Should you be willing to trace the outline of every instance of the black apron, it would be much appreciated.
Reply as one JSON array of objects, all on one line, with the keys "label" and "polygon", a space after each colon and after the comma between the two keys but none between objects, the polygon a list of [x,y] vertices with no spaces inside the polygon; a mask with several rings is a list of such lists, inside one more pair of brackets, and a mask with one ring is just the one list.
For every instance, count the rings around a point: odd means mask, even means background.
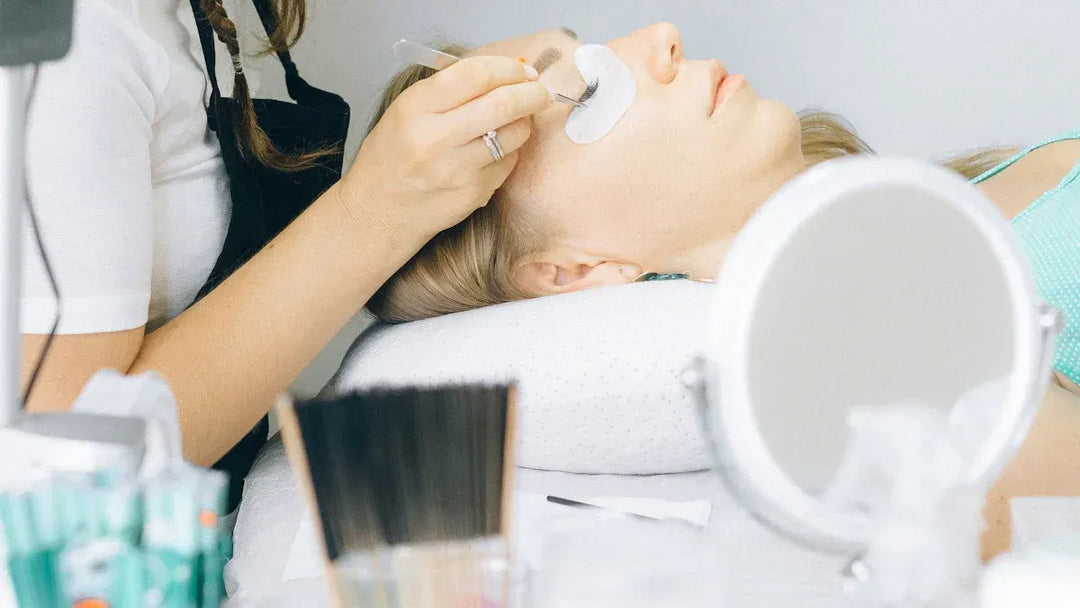
[{"label": "black apron", "polygon": [[[207,113],[209,128],[216,132],[229,182],[232,205],[231,217],[222,251],[196,300],[203,297],[265,245],[341,177],[343,150],[350,118],[349,106],[340,96],[311,86],[300,75],[287,50],[277,54],[285,72],[288,95],[297,103],[255,98],[254,105],[259,124],[279,150],[286,153],[299,153],[334,147],[337,152],[322,158],[315,167],[298,172],[284,173],[270,169],[243,155],[236,144],[232,118],[236,104],[232,98],[221,97],[215,72],[214,34],[198,0],[190,0],[194,14],[212,91]],[[213,467],[230,474],[229,510],[239,504],[244,479],[268,436],[269,420],[265,417]],[[267,35],[275,29],[276,17],[268,0],[253,0]]]}]

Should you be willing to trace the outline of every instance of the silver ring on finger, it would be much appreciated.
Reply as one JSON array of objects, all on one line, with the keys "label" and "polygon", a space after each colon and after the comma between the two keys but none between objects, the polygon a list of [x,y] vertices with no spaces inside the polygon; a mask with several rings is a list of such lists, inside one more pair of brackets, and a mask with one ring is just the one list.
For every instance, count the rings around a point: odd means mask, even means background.
[{"label": "silver ring on finger", "polygon": [[483,135],[482,139],[489,149],[493,157],[495,162],[499,162],[504,158],[505,154],[497,137],[496,131],[492,130]]}]

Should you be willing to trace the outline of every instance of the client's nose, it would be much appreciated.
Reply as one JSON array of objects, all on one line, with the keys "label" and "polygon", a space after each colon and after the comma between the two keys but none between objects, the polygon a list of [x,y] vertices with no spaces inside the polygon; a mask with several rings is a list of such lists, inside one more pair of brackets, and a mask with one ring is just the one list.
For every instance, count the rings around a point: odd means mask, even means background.
[{"label": "client's nose", "polygon": [[647,67],[651,76],[659,82],[666,84],[674,80],[683,57],[683,48],[681,35],[677,27],[671,23],[662,22],[653,24],[639,31],[646,49]]},{"label": "client's nose", "polygon": [[674,80],[683,61],[683,49],[681,35],[677,27],[671,23],[661,22],[637,30],[623,37],[611,41],[607,44],[630,66],[634,73],[639,85],[647,78],[661,84],[667,84]]}]

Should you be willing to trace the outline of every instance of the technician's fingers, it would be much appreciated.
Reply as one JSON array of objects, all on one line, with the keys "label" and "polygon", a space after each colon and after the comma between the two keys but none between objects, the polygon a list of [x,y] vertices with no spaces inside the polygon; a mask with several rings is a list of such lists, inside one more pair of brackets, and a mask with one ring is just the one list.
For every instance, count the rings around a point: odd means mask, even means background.
[{"label": "technician's fingers", "polygon": [[420,111],[436,113],[447,112],[503,86],[521,83],[537,79],[538,75],[534,69],[513,58],[496,56],[477,56],[466,58],[425,79],[418,82],[402,94],[408,104],[413,105]]},{"label": "technician's fingers", "polygon": [[[522,147],[531,135],[532,129],[532,120],[528,116],[517,120],[505,126],[495,130],[498,143],[502,150],[504,156],[516,151]],[[463,170],[472,170],[492,164],[496,162],[491,150],[481,137],[473,140],[461,147],[461,165]]]},{"label": "technician's fingers", "polygon": [[442,114],[439,118],[444,121],[447,136],[461,145],[478,137],[490,130],[497,129],[521,118],[530,116],[549,107],[552,101],[546,85],[539,82],[528,82],[501,87],[452,111]]},{"label": "technician's fingers", "polygon": [[516,151],[507,154],[501,161],[489,165],[479,170],[480,200],[478,206],[485,206],[496,190],[502,185],[513,170],[517,162],[519,155]]}]

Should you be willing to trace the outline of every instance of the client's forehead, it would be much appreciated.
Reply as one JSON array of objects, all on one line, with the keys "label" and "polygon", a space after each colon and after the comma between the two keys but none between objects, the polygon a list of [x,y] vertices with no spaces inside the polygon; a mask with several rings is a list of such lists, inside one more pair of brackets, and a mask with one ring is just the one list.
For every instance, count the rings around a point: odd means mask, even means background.
[{"label": "client's forehead", "polygon": [[566,28],[546,30],[522,36],[493,42],[479,47],[468,53],[469,56],[480,55],[492,55],[516,57],[523,56],[531,65],[544,50],[553,47],[564,47],[574,44],[575,35]]}]

